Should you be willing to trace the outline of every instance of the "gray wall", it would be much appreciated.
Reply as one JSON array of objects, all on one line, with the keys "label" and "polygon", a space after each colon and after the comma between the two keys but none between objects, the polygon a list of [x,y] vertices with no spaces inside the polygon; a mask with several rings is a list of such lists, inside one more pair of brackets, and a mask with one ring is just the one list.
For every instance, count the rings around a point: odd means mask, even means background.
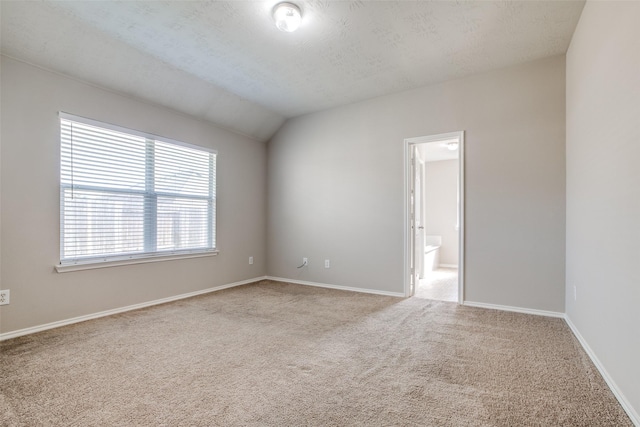
[{"label": "gray wall", "polygon": [[[567,54],[567,222],[566,313],[636,412],[636,422],[640,420],[640,268],[640,67],[640,2],[587,2]],[[578,295],[574,301],[574,285]]]},{"label": "gray wall", "polygon": [[[161,107],[148,104],[4,57],[1,64],[2,111],[1,152],[2,289],[11,289],[11,304],[0,308],[0,332],[6,332],[101,311],[154,300],[261,276],[266,273],[265,246],[266,145]],[[218,256],[108,268],[59,274],[53,270],[59,259],[59,124],[57,112],[61,111],[137,129],[194,144],[211,147],[218,150],[217,192],[218,196],[217,229]],[[248,266],[248,256],[255,256],[255,265]]]},{"label": "gray wall", "polygon": [[[268,273],[273,276],[390,292],[403,292],[403,173],[403,139],[462,130],[466,131],[466,290],[465,299],[470,301],[563,312],[564,308],[565,250],[565,59],[562,55],[514,67],[345,106],[289,120],[268,144]],[[296,269],[303,255],[310,258],[309,268]],[[324,269],[322,262],[326,257],[332,260],[331,269]]]},{"label": "gray wall", "polygon": [[458,180],[458,160],[445,160],[425,163],[424,201],[425,211],[425,231],[427,235],[442,235],[442,245],[439,252],[439,264],[458,265],[458,232],[455,228],[457,220],[457,214],[458,206],[457,202]]}]

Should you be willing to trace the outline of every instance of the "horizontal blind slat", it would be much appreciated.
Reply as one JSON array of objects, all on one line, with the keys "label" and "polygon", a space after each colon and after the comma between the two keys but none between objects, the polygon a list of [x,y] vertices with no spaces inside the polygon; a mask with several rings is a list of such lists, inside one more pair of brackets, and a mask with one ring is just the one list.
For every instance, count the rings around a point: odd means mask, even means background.
[{"label": "horizontal blind slat", "polygon": [[102,128],[88,118],[89,124],[68,119],[61,117],[61,191],[61,263],[70,263],[93,259],[108,260],[131,256],[153,256],[159,254],[189,252],[215,249],[215,188],[216,154],[210,150],[199,150],[186,144],[151,139],[113,129],[112,124]]}]

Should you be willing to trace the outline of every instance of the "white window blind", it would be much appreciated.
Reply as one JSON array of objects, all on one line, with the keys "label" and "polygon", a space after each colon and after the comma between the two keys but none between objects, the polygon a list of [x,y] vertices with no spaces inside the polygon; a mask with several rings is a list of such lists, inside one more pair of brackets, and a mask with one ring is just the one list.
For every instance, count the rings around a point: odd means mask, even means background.
[{"label": "white window blind", "polygon": [[216,152],[143,133],[60,112],[61,156],[60,190],[61,206],[61,265],[141,258],[165,255],[190,254],[215,250],[216,174]]}]

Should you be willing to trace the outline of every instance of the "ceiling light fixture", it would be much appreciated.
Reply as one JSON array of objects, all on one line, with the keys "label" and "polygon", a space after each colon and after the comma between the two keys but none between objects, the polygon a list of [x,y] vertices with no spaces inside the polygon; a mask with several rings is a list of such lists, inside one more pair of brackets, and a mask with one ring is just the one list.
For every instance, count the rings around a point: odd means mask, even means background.
[{"label": "ceiling light fixture", "polygon": [[453,151],[457,150],[459,145],[458,142],[450,142],[446,144],[448,150]]},{"label": "ceiling light fixture", "polygon": [[284,2],[276,5],[273,10],[273,15],[277,28],[285,32],[293,32],[300,26],[302,19],[301,9],[296,5],[292,3]]}]

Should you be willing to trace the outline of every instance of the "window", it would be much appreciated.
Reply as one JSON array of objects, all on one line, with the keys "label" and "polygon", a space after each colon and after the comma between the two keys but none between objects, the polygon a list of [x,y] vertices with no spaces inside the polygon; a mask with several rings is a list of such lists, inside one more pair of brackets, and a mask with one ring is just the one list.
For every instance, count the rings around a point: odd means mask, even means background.
[{"label": "window", "polygon": [[60,112],[61,158],[60,191],[61,207],[61,266],[68,265],[155,257],[159,256],[215,252],[216,172],[216,152],[155,136],[67,114]]}]

